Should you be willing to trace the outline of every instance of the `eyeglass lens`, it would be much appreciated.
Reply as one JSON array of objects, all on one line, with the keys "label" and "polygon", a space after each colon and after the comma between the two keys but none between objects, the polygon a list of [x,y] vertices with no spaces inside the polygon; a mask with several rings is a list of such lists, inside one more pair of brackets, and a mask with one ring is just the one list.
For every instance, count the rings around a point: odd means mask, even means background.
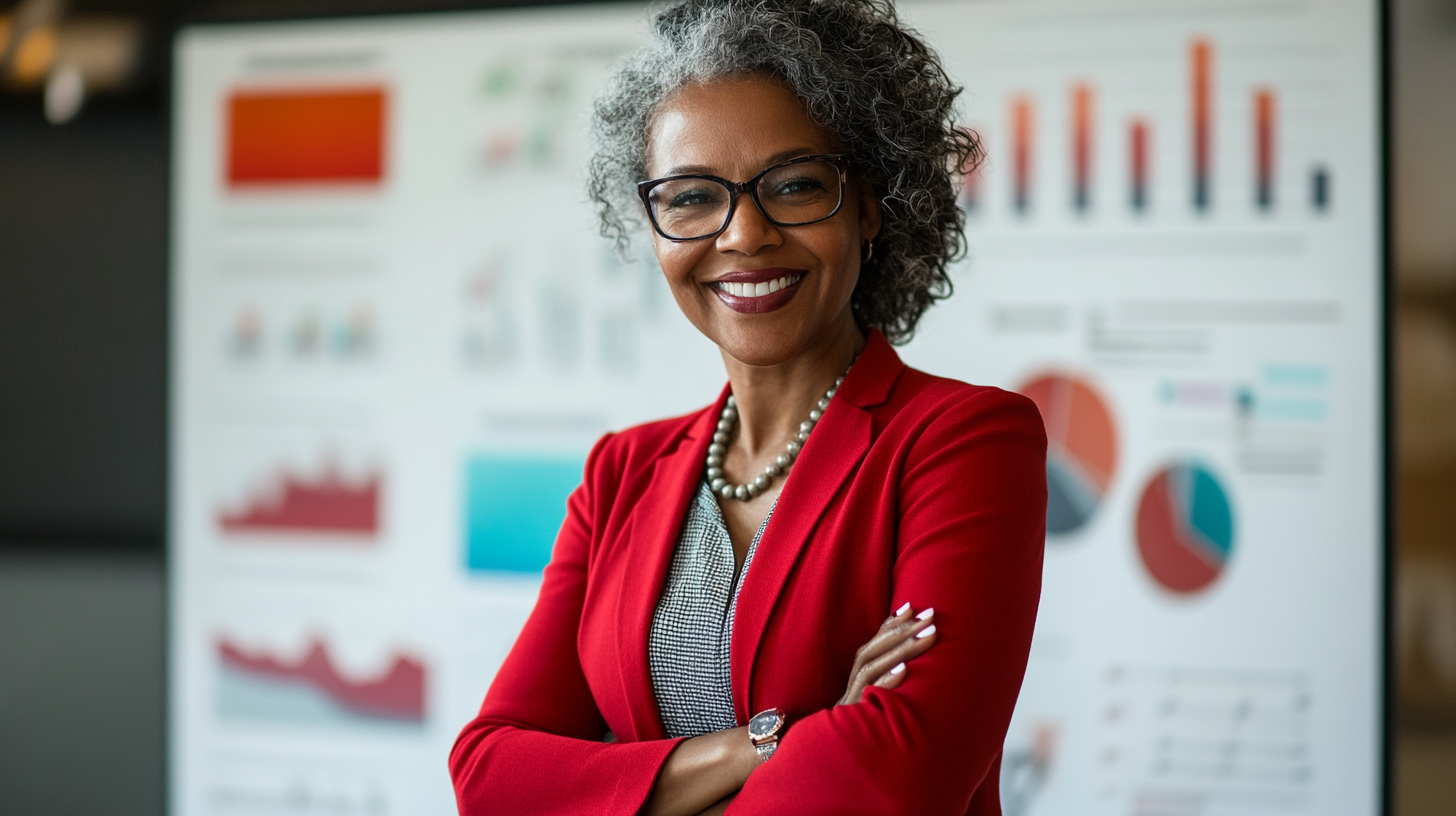
[{"label": "eyeglass lens", "polygon": [[[830,162],[813,161],[788,164],[770,169],[759,181],[756,187],[757,197],[767,218],[779,226],[803,225],[828,218],[840,206],[841,178],[838,168]],[[731,191],[721,183],[701,178],[686,178],[662,182],[651,189],[648,196],[654,219],[660,231],[672,239],[686,240],[715,234],[725,227],[730,214]]]}]

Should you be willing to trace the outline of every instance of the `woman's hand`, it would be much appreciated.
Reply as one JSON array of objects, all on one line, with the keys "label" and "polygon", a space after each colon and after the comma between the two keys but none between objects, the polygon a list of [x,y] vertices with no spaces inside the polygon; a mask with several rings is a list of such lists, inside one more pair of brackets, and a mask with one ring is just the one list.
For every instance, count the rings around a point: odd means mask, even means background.
[{"label": "woman's hand", "polygon": [[897,613],[886,620],[875,636],[857,651],[847,690],[837,705],[852,704],[861,700],[866,689],[871,686],[893,689],[902,683],[907,673],[907,663],[930,648],[937,638],[932,608],[915,614],[907,602]]},{"label": "woman's hand", "polygon": [[726,807],[761,761],[749,738],[746,725],[691,738],[682,742],[670,753],[659,774],[650,795],[641,812],[645,816],[692,816],[703,813],[716,814]]}]

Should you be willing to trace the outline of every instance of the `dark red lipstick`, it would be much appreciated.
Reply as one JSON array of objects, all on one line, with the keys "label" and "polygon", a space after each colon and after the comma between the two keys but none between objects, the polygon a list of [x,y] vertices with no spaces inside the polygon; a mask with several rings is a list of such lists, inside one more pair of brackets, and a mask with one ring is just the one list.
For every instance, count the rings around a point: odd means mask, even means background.
[{"label": "dark red lipstick", "polygon": [[747,314],[767,313],[783,307],[793,298],[807,270],[783,268],[733,270],[720,276],[709,283],[710,288],[726,306],[736,312]]}]

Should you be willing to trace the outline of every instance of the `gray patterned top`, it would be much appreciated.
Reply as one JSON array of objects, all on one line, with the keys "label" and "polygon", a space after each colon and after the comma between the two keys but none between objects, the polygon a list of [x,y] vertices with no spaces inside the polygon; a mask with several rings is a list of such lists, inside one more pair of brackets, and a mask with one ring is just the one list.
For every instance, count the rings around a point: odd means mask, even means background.
[{"label": "gray patterned top", "polygon": [[730,680],[730,646],[738,594],[772,510],[758,529],[736,576],[733,546],[716,499],[705,480],[691,502],[649,634],[649,669],[663,724],[669,737],[692,737],[737,726]]}]

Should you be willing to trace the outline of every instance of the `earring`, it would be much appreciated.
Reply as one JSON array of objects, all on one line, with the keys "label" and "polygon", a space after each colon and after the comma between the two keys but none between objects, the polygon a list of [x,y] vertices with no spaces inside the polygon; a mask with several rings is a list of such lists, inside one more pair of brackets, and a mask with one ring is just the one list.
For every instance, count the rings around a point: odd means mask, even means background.
[{"label": "earring", "polygon": [[867,263],[872,259],[874,248],[873,239],[866,242],[867,247],[867,251],[862,258],[862,264]]}]

